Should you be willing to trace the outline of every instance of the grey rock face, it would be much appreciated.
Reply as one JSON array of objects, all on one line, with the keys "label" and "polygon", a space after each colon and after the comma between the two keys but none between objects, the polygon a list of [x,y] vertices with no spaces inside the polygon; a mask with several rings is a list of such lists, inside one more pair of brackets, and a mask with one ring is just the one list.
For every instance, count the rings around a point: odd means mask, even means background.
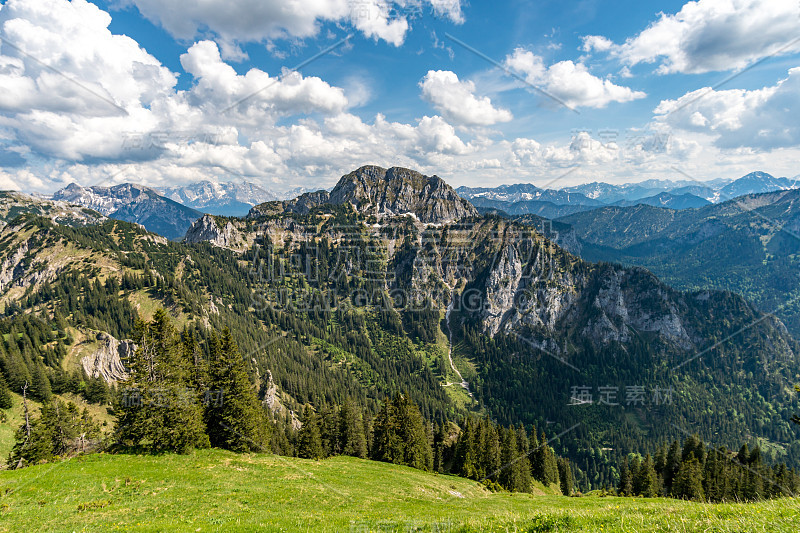
[{"label": "grey rock face", "polygon": [[131,340],[119,340],[103,331],[96,335],[100,345],[95,352],[82,358],[81,363],[86,374],[91,377],[102,377],[109,385],[127,379],[128,374],[122,361],[130,357],[136,351],[136,346]]},{"label": "grey rock face", "polygon": [[427,177],[413,170],[397,167],[386,169],[375,166],[364,166],[342,177],[330,193],[324,190],[304,194],[295,199],[282,202],[270,202],[254,207],[249,214],[249,218],[287,213],[306,215],[312,208],[325,204],[341,205],[349,203],[362,213],[384,216],[411,214],[423,223],[443,223],[456,221],[464,218],[478,215],[477,210],[467,201],[459,197],[453,189],[437,176]]},{"label": "grey rock face", "polygon": [[223,248],[235,248],[243,242],[243,238],[239,232],[229,220],[222,228],[216,218],[210,215],[204,215],[193,224],[186,233],[185,242],[192,244],[202,242],[210,242],[212,245]]},{"label": "grey rock face", "polygon": [[387,170],[376,166],[364,166],[342,177],[337,185],[330,193],[330,203],[335,204],[352,203],[359,211],[381,215],[401,215],[410,212],[421,221],[427,223],[441,223],[454,221],[472,216],[477,216],[477,210],[467,201],[459,197],[455,191],[440,178],[436,176],[429,177],[412,170],[398,167],[393,167]]}]

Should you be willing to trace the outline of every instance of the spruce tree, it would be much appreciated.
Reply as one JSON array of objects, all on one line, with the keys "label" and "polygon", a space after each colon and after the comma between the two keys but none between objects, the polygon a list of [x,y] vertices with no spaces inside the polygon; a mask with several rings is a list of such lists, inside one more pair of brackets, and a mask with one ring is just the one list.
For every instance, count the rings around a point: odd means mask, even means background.
[{"label": "spruce tree", "polygon": [[33,368],[30,390],[30,394],[32,398],[41,402],[46,402],[50,400],[52,396],[52,392],[50,383],[44,368],[43,364],[39,363],[34,365],[34,370]]},{"label": "spruce tree", "polygon": [[633,481],[629,464],[628,458],[624,457],[620,467],[620,476],[618,492],[620,496],[629,496],[632,494],[633,486]]},{"label": "spruce tree", "polygon": [[221,340],[212,334],[210,341],[211,360],[210,365],[210,387],[206,410],[206,420],[208,436],[212,446],[240,452],[264,451],[268,449],[269,439],[265,414],[248,377],[243,359],[234,341],[228,328],[224,328]]},{"label": "spruce tree", "polygon": [[0,409],[8,409],[13,406],[13,402],[10,390],[6,381],[1,372],[0,373]]},{"label": "spruce tree", "polygon": [[404,456],[404,446],[400,436],[398,416],[393,402],[388,398],[386,398],[382,407],[376,416],[373,422],[373,441],[371,457],[375,460],[397,464],[403,464]]},{"label": "spruce tree", "polygon": [[324,455],[320,431],[320,422],[318,416],[308,404],[304,409],[302,425],[298,435],[298,453],[299,457],[309,459],[322,459]]},{"label": "spruce tree", "polygon": [[122,445],[141,447],[151,452],[174,451],[184,454],[193,448],[207,447],[209,443],[203,419],[203,411],[195,391],[190,387],[188,369],[180,349],[178,337],[166,312],[160,308],[150,323],[138,322],[135,340],[138,348],[128,362],[129,378],[121,384],[122,396],[115,409],[119,412],[116,428],[117,441]]},{"label": "spruce tree", "polygon": [[663,475],[663,479],[666,490],[668,494],[672,494],[671,490],[674,479],[680,467],[682,459],[682,454],[680,446],[677,440],[674,440],[671,444],[667,453]]},{"label": "spruce tree", "polygon": [[454,456],[453,471],[455,474],[472,479],[477,479],[477,472],[476,459],[477,453],[475,448],[476,432],[475,422],[471,418],[467,418],[463,421],[461,430],[456,443],[456,447]]},{"label": "spruce tree", "polygon": [[563,494],[567,496],[571,495],[573,491],[573,476],[570,462],[565,458],[559,457],[557,461],[557,466],[559,475],[560,487]]},{"label": "spruce tree", "polygon": [[501,456],[500,439],[497,426],[489,420],[483,420],[483,449],[481,455],[481,469],[484,477],[488,478],[495,482],[498,482],[498,474],[501,464]]},{"label": "spruce tree", "polygon": [[702,480],[703,474],[703,469],[699,460],[695,457],[693,452],[690,452],[686,460],[682,461],[681,465],[675,478],[673,485],[673,495],[678,498],[696,500],[700,501],[704,500],[704,492]]},{"label": "spruce tree", "polygon": [[539,441],[540,443],[533,453],[533,471],[532,473],[534,478],[546,485],[559,483],[559,478],[557,461],[547,442],[545,433],[542,431]]},{"label": "spruce tree", "polygon": [[400,440],[403,444],[403,464],[423,470],[431,471],[433,462],[432,451],[423,417],[417,405],[406,394],[402,395],[398,394],[394,399],[395,407],[397,413],[400,433]]},{"label": "spruce tree", "polygon": [[8,459],[8,465],[13,468],[34,464],[84,451],[87,437],[93,441],[99,436],[99,428],[86,411],[82,415],[73,403],[66,403],[56,398],[42,405],[39,416],[30,420],[30,435],[28,439],[28,427],[23,423],[15,435],[16,442]]},{"label": "spruce tree", "polygon": [[362,458],[367,458],[367,451],[366,438],[364,432],[364,425],[360,411],[350,402],[346,402],[339,410],[339,435],[341,454]]},{"label": "spruce tree", "polygon": [[658,496],[658,484],[657,475],[654,468],[654,464],[651,456],[647,454],[639,467],[633,482],[633,490],[634,494],[645,497],[654,497]]},{"label": "spruce tree", "polygon": [[529,453],[529,441],[524,427],[521,423],[516,430],[517,450],[518,455],[516,464],[517,470],[514,475],[514,484],[520,492],[530,492],[532,487],[531,469]]}]

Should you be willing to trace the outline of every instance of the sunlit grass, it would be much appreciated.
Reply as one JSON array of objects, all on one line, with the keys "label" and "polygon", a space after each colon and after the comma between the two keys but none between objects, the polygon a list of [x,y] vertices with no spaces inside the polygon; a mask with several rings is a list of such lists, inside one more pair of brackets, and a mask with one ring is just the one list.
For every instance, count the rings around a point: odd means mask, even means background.
[{"label": "sunlit grass", "polygon": [[5,531],[368,531],[609,531],[627,532],[658,531],[738,532],[796,531],[800,520],[800,501],[791,499],[750,504],[705,504],[663,499],[618,498],[593,496],[569,498],[552,494],[529,495],[487,492],[479,483],[455,477],[429,474],[403,467],[342,457],[319,462],[261,454],[245,456],[211,449],[184,456],[93,455],[65,462],[0,473],[0,530]]}]

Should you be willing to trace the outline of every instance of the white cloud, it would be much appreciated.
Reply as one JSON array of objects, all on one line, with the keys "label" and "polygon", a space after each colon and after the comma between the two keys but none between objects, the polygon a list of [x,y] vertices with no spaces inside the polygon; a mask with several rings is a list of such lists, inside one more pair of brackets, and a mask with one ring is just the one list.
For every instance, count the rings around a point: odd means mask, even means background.
[{"label": "white cloud", "polygon": [[581,49],[586,52],[596,51],[601,52],[609,51],[615,46],[613,42],[606,37],[593,35],[583,37],[583,43]]},{"label": "white cloud", "polygon": [[[272,0],[241,0],[186,2],[182,0],[126,0],[136,6],[145,17],[161,25],[171,34],[179,39],[190,40],[202,35],[206,29],[218,37],[227,52],[225,58],[236,58],[236,43],[259,42],[283,38],[304,38],[317,36],[322,22],[347,22],[366,36],[383,40],[395,46],[401,46],[409,29],[408,20],[402,14],[406,1],[376,0],[304,0],[300,1]],[[464,22],[460,0],[428,0],[430,7],[436,14],[444,16],[457,23]],[[400,15],[392,17],[393,6]]]},{"label": "white cloud", "polygon": [[708,87],[690,92],[675,100],[663,100],[655,110],[657,122],[686,131],[709,134],[719,148],[751,148],[757,150],[771,150],[776,148],[800,146],[800,126],[796,118],[800,113],[800,66],[789,70],[788,77],[774,85],[755,90],[736,89],[716,91]]},{"label": "white cloud", "polygon": [[489,125],[512,120],[513,116],[510,111],[500,108],[495,108],[488,97],[479,98],[474,95],[475,87],[474,83],[470,81],[460,81],[455,73],[448,71],[436,71],[430,70],[419,84],[424,98],[434,106],[445,118],[457,124],[470,126],[477,125]]},{"label": "white cloud", "polygon": [[461,9],[461,0],[428,0],[437,16],[443,16],[448,18],[455,23],[463,23],[465,19]]},{"label": "white cloud", "polygon": [[[317,77],[304,77],[297,72],[287,72],[281,77],[272,77],[266,72],[253,68],[241,77],[233,68],[222,60],[216,42],[202,41],[193,45],[181,58],[181,63],[185,70],[197,80],[197,84],[191,92],[192,101],[198,106],[211,106],[223,111],[235,104],[235,113],[248,115],[259,120],[272,116],[317,112],[328,113],[340,112],[349,104],[342,88],[332,86]],[[231,120],[230,115],[222,119]]]},{"label": "white cloud", "polygon": [[677,14],[661,14],[659,19],[637,35],[618,46],[602,36],[585,36],[583,46],[584,51],[609,52],[627,65],[659,62],[658,73],[697,73],[740,69],[762,58],[777,54],[785,54],[800,51],[800,44],[797,40],[800,23],[800,4],[795,0],[699,0],[687,2]]},{"label": "white cloud", "polygon": [[591,74],[584,64],[570,61],[562,61],[546,67],[542,58],[523,48],[518,48],[505,58],[505,66],[524,75],[527,82],[545,91],[571,107],[585,107],[602,108],[613,102],[626,102],[646,97],[644,92],[633,90],[627,87],[617,85],[607,79],[603,80]]},{"label": "white cloud", "polygon": [[13,132],[16,139],[41,154],[71,159],[111,156],[120,149],[123,131],[156,128],[160,120],[155,109],[160,101],[173,95],[176,77],[130,38],[111,34],[107,27],[111,20],[109,15],[87,1],[10,0],[0,11],[0,34],[6,42],[0,50],[0,84],[4,89],[0,94],[0,126]]},{"label": "white cloud", "polygon": [[[438,108],[438,114],[400,123],[382,116],[358,117],[352,109],[370,98],[362,78],[352,78],[339,88],[320,78],[291,73],[283,77],[254,68],[240,75],[225,60],[219,44],[205,40],[189,45],[180,60],[192,82],[187,89],[176,90],[176,76],[129,37],[110,34],[108,14],[84,0],[9,0],[0,10],[0,35],[26,53],[2,43],[0,52],[0,187],[49,192],[74,180],[82,184],[134,182],[156,186],[208,179],[243,178],[277,188],[332,185],[337,177],[365,163],[407,166],[457,183],[498,183],[508,180],[510,168],[516,180],[552,179],[575,167],[569,178],[621,180],[636,177],[670,177],[677,160],[693,176],[737,175],[758,167],[778,174],[799,159],[797,127],[790,120],[798,114],[798,71],[794,68],[783,83],[756,91],[716,91],[681,112],[665,113],[678,103],[662,102],[655,125],[676,131],[663,143],[655,133],[644,133],[629,143],[601,140],[585,132],[564,140],[518,139],[496,140],[497,134],[479,126],[509,119],[511,114],[476,94],[473,84],[448,72],[432,72],[422,83],[423,94]],[[580,63],[564,62],[548,67],[540,57],[521,49],[507,58],[508,64],[577,105],[598,106],[642,95],[595,77]],[[30,57],[57,68],[63,75],[55,74]],[[775,155],[767,157],[755,149],[771,147]],[[224,109],[252,94],[229,112]],[[493,86],[491,93],[508,88]],[[473,124],[467,131],[456,126]]]}]

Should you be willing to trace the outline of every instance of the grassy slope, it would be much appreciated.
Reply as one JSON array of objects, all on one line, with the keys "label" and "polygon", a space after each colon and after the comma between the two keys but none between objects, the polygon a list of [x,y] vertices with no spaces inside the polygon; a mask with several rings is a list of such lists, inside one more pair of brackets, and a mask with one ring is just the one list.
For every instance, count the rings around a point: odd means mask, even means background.
[{"label": "grassy slope", "polygon": [[265,455],[241,455],[209,449],[186,456],[95,455],[59,463],[0,473],[0,531],[164,531],[618,531],[713,531],[718,532],[795,531],[800,519],[800,500],[789,500],[751,504],[708,505],[679,501],[590,497],[570,498],[545,493],[540,487],[538,495],[489,493],[476,482],[448,476],[432,475],[404,467],[341,457],[318,462]]}]

